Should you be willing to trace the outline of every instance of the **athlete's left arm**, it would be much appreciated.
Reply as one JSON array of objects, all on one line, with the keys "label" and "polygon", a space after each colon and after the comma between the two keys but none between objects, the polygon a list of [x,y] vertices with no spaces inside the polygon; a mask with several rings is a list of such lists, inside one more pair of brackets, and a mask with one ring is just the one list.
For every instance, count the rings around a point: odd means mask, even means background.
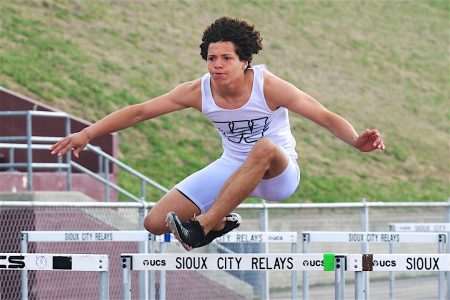
[{"label": "athlete's left arm", "polygon": [[378,149],[385,150],[384,141],[377,129],[366,129],[363,133],[359,135],[351,124],[344,118],[330,111],[312,97],[299,89],[290,83],[285,81],[266,70],[264,73],[264,94],[269,107],[275,108],[278,107],[284,107],[291,111],[300,115],[324,127],[337,137],[347,143],[364,152],[369,152]]}]

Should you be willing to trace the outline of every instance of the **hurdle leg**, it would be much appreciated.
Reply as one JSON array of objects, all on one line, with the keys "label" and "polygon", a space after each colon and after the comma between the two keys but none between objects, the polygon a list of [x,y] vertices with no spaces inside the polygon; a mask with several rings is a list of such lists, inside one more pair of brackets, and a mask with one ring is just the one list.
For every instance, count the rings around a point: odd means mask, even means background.
[{"label": "hurdle leg", "polygon": [[365,298],[364,293],[364,279],[363,272],[361,271],[356,271],[355,274],[355,300],[361,300]]},{"label": "hurdle leg", "polygon": [[[296,300],[297,298],[298,283],[297,278],[297,271],[293,271],[291,277],[291,298],[292,300]],[[291,253],[295,254],[296,252],[297,254],[297,244],[296,242],[291,244]]]},{"label": "hurdle leg", "polygon": [[131,279],[132,279],[131,272],[131,257],[129,256],[122,256],[122,299],[125,300],[131,300],[131,286],[132,288]]},{"label": "hurdle leg", "polygon": [[[149,298],[152,299],[156,299],[156,286],[155,271],[153,270],[151,271],[149,271]],[[155,244],[156,242],[152,239],[151,239],[148,245],[148,253],[155,253]]]},{"label": "hurdle leg", "polygon": [[[392,270],[390,273],[389,271],[389,275],[390,281],[389,279],[390,284],[389,285],[389,298],[390,300],[394,300],[395,298],[395,274]],[[389,243],[389,253],[392,254],[394,253],[394,247],[393,243]]]},{"label": "hurdle leg", "polygon": [[104,300],[109,300],[109,272],[107,271],[104,271],[100,272],[100,292],[99,299]]},{"label": "hurdle leg", "polygon": [[[309,275],[308,271],[303,271],[302,273],[303,279],[302,277],[303,287],[303,300],[309,300]],[[309,249],[308,250],[309,240],[309,234],[307,234],[303,233],[303,242],[302,246],[303,248],[303,253],[307,253]]]},{"label": "hurdle leg", "polygon": [[345,296],[345,279],[346,261],[346,257],[344,256],[335,256],[335,299],[338,300],[343,300]]},{"label": "hurdle leg", "polygon": [[[29,297],[28,292],[28,271],[26,270],[21,270],[21,299],[24,300],[28,300]],[[21,236],[21,253],[27,253],[28,251],[28,234],[26,233],[22,233]]]},{"label": "hurdle leg", "polygon": [[[266,271],[261,271],[260,274],[261,275],[260,280],[260,288],[261,296],[260,294],[261,299],[266,299],[266,300],[270,298],[269,281],[269,273],[266,269]],[[261,208],[259,218],[260,216],[260,227],[261,231],[268,231],[268,210],[266,206],[266,201],[263,199],[261,199],[261,203],[263,204],[263,208]],[[261,248],[261,252],[264,253],[268,253],[268,247],[267,243],[260,244]]]},{"label": "hurdle leg", "polygon": [[[445,300],[445,272],[439,272],[438,275],[438,281],[439,299],[441,300]],[[438,253],[445,253],[447,242],[446,238],[448,237],[445,235],[440,235],[439,238],[438,249]],[[450,293],[449,296],[450,298]]]},{"label": "hurdle leg", "polygon": [[[361,221],[361,231],[366,232],[370,231],[369,230],[369,208],[367,204],[367,202],[365,198],[362,199],[363,206],[361,209],[360,219]],[[364,279],[365,291],[364,297],[365,295],[365,300],[369,300],[369,288],[370,282],[369,273],[364,271],[363,275]],[[368,242],[364,242],[361,246],[362,248],[361,250],[363,254],[365,254],[369,253],[369,246]]]},{"label": "hurdle leg", "polygon": [[[159,285],[159,300],[165,300],[166,298],[166,271],[164,270],[160,270],[159,272],[160,276]],[[160,243],[160,253],[165,253],[166,251],[166,244],[164,243]]]}]

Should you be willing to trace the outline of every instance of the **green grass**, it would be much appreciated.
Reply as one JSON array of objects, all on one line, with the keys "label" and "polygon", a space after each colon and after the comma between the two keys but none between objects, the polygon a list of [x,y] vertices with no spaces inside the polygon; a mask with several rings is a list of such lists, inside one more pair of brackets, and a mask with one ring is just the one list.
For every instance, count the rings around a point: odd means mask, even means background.
[{"label": "green grass", "polygon": [[[449,106],[448,95],[449,61],[448,53],[449,35],[448,19],[449,1],[193,1],[28,1],[4,0],[0,3],[0,85],[6,87],[93,122],[110,112],[126,105],[147,100],[171,89],[181,82],[198,78],[207,71],[200,57],[198,45],[204,28],[220,15],[227,15],[245,18],[256,24],[263,34],[265,49],[255,57],[254,64],[265,63],[272,72],[288,80],[315,97],[331,110],[344,116],[360,131],[368,127],[378,127],[385,137],[387,149],[384,153],[362,154],[336,139],[322,128],[300,117],[291,115],[292,128],[297,140],[302,172],[301,187],[287,202],[305,202],[359,201],[363,198],[373,201],[441,201],[449,198],[450,166]],[[211,124],[196,111],[189,109],[146,122],[119,134],[120,159],[165,186],[170,187],[188,175],[219,156],[221,152],[220,140]],[[129,189],[139,192],[139,183],[121,172],[119,181]],[[156,199],[160,194],[150,190],[149,194]]]}]

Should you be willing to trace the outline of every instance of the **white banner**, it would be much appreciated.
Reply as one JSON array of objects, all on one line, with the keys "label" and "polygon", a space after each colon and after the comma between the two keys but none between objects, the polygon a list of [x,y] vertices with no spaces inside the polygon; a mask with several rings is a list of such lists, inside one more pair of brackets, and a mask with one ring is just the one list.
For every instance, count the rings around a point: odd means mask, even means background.
[{"label": "white banner", "polygon": [[363,243],[365,242],[372,243],[439,243],[439,234],[447,234],[445,233],[421,233],[397,232],[399,233],[391,232],[333,232],[314,231],[310,232],[303,232],[304,235],[309,235],[308,242],[330,242]]},{"label": "white banner", "polygon": [[[373,254],[370,258],[372,269],[371,271],[450,271],[450,254]],[[347,271],[364,271],[371,267],[367,265],[369,261],[366,260],[366,265],[363,269],[364,261],[361,254],[354,255],[353,253],[347,256],[348,261],[347,266]]]},{"label": "white banner", "polygon": [[[214,240],[220,243],[297,243],[297,232],[246,232],[232,231]],[[162,242],[175,242],[176,240],[173,234],[163,234],[165,235],[154,236],[155,241]]]},{"label": "white banner", "polygon": [[[173,234],[153,235],[146,231],[25,231],[24,234],[27,234],[28,242],[109,242],[132,241],[144,241],[153,240],[159,242],[177,242]],[[297,243],[297,232],[242,232],[234,231],[216,239],[217,242],[224,243]]]},{"label": "white banner", "polygon": [[392,223],[394,224],[390,224],[390,226],[393,231],[406,232],[450,232],[450,223]]},{"label": "white banner", "polygon": [[28,242],[109,242],[132,241],[148,241],[149,239],[150,233],[146,231],[26,231],[21,233],[27,234],[28,238]]},{"label": "white banner", "polygon": [[222,243],[297,243],[297,232],[242,232],[234,231],[236,232],[231,232],[223,236],[216,239],[217,242]]},{"label": "white banner", "polygon": [[323,271],[323,254],[317,254],[313,253],[307,254],[199,254],[195,253],[187,254],[173,254],[122,254],[122,257],[127,256],[131,257],[132,263],[132,270],[256,270],[269,270],[298,271],[308,270],[313,271]]},{"label": "white banner", "polygon": [[73,254],[69,255],[59,254],[17,253],[0,253],[0,270],[54,270],[77,271],[109,271],[109,259],[107,255],[95,255]]}]

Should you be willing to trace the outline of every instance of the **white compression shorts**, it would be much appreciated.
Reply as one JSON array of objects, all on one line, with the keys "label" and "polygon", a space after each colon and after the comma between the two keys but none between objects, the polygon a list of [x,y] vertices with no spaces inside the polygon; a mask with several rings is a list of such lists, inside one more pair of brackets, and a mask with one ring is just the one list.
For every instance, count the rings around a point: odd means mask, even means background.
[{"label": "white compression shorts", "polygon": [[[234,161],[230,161],[223,158],[220,158],[204,168],[191,175],[176,185],[175,188],[188,198],[200,209],[201,213],[208,211],[217,197],[222,187],[230,175],[234,173],[242,164],[242,162]],[[293,194],[299,185],[300,179],[300,170],[296,160],[289,159],[289,163],[286,169],[279,175],[273,178],[267,179],[262,179],[257,186],[249,196],[263,199],[271,201],[278,201],[286,198]]]}]

